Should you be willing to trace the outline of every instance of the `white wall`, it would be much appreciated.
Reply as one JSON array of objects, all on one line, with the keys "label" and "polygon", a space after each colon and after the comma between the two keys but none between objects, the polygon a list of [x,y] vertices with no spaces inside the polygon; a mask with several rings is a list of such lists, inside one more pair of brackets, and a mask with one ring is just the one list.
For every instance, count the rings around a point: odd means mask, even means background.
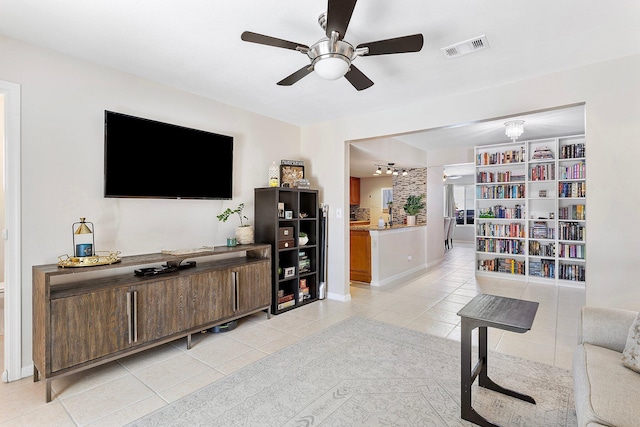
[{"label": "white wall", "polygon": [[[313,159],[318,181],[321,185],[324,201],[333,207],[344,209],[348,204],[347,178],[348,172],[346,141],[420,130],[585,102],[588,170],[587,180],[589,208],[587,230],[588,247],[587,304],[640,310],[640,287],[637,283],[636,267],[640,250],[640,235],[633,223],[619,220],[623,214],[640,210],[638,193],[640,149],[640,78],[640,55],[619,59],[443,98],[430,98],[427,93],[423,102],[400,108],[308,126],[302,129],[302,153]],[[346,219],[330,222],[329,287],[336,296],[345,299],[349,299],[347,229]]]},{"label": "white wall", "polygon": [[[248,215],[253,222],[253,188],[267,185],[268,169],[272,162],[285,158],[299,158],[300,128],[103,67],[6,38],[0,37],[0,79],[22,85],[22,238],[23,366],[31,365],[31,265],[55,263],[59,255],[70,253],[72,248],[71,225],[82,216],[95,224],[96,250],[119,250],[124,255],[157,252],[164,248],[186,248],[204,245],[223,245],[237,224],[231,222],[219,223],[215,216],[224,209],[245,201]],[[103,199],[103,123],[106,109],[234,136],[234,197],[231,201]],[[310,159],[302,157],[310,174],[316,172]],[[214,176],[215,159],[210,159]]]},{"label": "white wall", "polygon": [[424,272],[427,268],[426,257],[426,250],[427,226],[416,226],[397,229],[380,231],[374,230],[370,231],[371,243],[371,261],[372,273],[370,285],[374,287],[400,283]]},{"label": "white wall", "polygon": [[[5,229],[5,193],[3,189],[5,188],[4,183],[4,172],[3,170],[5,161],[4,157],[5,155],[3,147],[4,147],[5,126],[4,122],[5,118],[5,108],[4,95],[0,94],[0,230]],[[5,259],[5,248],[4,239],[0,243],[0,282],[4,281]]]}]

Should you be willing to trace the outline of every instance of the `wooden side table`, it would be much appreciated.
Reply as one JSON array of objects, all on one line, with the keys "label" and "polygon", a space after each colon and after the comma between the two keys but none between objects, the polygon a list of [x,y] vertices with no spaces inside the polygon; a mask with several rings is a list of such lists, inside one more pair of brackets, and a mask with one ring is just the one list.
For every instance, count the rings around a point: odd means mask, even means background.
[{"label": "wooden side table", "polygon": [[[471,387],[476,378],[479,378],[479,386],[535,404],[535,400],[531,397],[505,388],[493,382],[488,376],[487,349],[487,327],[492,327],[519,333],[524,333],[531,329],[539,304],[538,302],[534,302],[485,294],[479,294],[457,313],[461,318],[461,418],[481,426],[496,426],[477,413],[472,406]],[[475,367],[471,370],[472,336],[472,330],[478,328],[479,337],[478,350],[478,361]]]}]

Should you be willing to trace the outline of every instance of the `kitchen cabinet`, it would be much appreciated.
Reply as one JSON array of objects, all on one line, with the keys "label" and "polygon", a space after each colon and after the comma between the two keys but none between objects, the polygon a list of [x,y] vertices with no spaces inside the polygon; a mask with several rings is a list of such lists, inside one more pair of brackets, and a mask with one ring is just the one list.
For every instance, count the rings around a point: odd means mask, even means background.
[{"label": "kitchen cabinet", "polygon": [[360,203],[360,178],[354,177],[350,177],[350,205],[359,205]]},{"label": "kitchen cabinet", "polygon": [[367,283],[371,282],[371,240],[369,230],[350,230],[350,280]]}]

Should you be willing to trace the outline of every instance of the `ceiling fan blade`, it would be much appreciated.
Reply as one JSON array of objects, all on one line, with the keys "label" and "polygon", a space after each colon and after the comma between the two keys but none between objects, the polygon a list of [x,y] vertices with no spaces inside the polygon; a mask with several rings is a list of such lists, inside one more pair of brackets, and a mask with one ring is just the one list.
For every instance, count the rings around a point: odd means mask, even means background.
[{"label": "ceiling fan blade", "polygon": [[244,41],[271,46],[294,50],[300,50],[296,48],[300,48],[306,51],[310,48],[303,44],[296,43],[289,41],[268,36],[252,32],[246,31],[242,33],[241,38]]},{"label": "ceiling fan blade", "polygon": [[339,34],[338,40],[342,40],[344,37],[356,4],[357,0],[328,0],[326,32],[327,38],[331,38],[332,30]]},{"label": "ceiling fan blade", "polygon": [[350,70],[346,73],[344,77],[359,91],[366,89],[372,86],[374,83],[365,75],[357,68],[353,65],[351,65]]},{"label": "ceiling fan blade", "polygon": [[418,52],[422,49],[424,42],[424,38],[422,34],[416,34],[412,35],[377,41],[361,44],[356,47],[361,48],[365,47],[369,48],[369,52],[363,56],[381,55],[390,54],[414,52]]},{"label": "ceiling fan blade", "polygon": [[313,71],[313,67],[311,65],[307,65],[277,83],[277,85],[286,86],[290,86],[309,74]]}]

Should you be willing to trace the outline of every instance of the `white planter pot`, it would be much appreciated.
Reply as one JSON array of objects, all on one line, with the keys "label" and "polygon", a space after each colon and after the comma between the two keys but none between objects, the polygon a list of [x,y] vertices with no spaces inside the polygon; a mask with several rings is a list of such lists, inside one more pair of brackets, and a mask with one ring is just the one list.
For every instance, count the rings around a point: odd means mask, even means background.
[{"label": "white planter pot", "polygon": [[306,237],[299,237],[299,246],[303,246],[307,244],[309,240],[308,237],[304,236]]},{"label": "white planter pot", "polygon": [[416,225],[416,216],[414,215],[411,215],[407,216],[407,224],[408,226],[412,226]]},{"label": "white planter pot", "polygon": [[236,238],[238,244],[254,244],[254,231],[253,226],[246,226],[244,227],[237,227],[235,231]]}]

